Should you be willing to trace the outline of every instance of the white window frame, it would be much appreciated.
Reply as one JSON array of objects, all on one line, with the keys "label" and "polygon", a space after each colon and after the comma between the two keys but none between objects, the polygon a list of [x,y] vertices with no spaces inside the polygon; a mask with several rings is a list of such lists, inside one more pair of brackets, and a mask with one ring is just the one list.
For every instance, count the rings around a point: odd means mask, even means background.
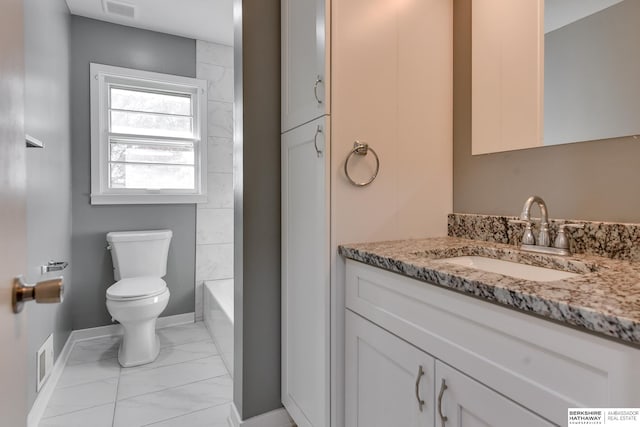
[{"label": "white window frame", "polygon": [[[90,63],[91,95],[91,205],[119,204],[176,204],[203,203],[207,201],[207,84],[205,80]],[[194,142],[195,171],[195,190],[167,189],[114,189],[109,187],[108,93],[109,85],[115,83],[140,87],[151,90],[180,92],[192,95],[194,122],[194,135],[198,136]]]}]

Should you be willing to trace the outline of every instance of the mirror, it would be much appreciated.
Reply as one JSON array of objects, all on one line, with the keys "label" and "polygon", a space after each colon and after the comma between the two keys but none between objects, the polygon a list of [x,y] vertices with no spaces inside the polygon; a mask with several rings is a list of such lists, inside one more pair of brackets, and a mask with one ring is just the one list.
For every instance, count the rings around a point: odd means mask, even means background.
[{"label": "mirror", "polygon": [[474,0],[472,11],[472,155],[576,142],[606,139],[640,134],[640,51],[636,48],[640,36],[640,0]]}]

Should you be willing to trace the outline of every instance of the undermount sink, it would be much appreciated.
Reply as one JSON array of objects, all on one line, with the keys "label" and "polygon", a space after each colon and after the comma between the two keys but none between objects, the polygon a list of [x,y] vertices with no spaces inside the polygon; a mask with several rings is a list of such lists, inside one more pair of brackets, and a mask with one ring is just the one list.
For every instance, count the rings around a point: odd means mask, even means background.
[{"label": "undermount sink", "polygon": [[438,260],[440,261],[485,271],[527,280],[543,282],[561,280],[578,276],[579,274],[542,267],[533,266],[524,264],[479,256],[461,256],[457,257],[445,258]]}]

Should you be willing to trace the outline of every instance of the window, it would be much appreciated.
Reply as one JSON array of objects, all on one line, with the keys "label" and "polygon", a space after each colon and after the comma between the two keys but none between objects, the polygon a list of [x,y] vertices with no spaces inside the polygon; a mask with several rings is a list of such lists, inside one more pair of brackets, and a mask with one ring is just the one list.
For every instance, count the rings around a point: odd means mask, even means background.
[{"label": "window", "polygon": [[202,80],[101,65],[91,63],[91,180],[91,204],[134,204],[193,203],[206,202],[206,82]]}]

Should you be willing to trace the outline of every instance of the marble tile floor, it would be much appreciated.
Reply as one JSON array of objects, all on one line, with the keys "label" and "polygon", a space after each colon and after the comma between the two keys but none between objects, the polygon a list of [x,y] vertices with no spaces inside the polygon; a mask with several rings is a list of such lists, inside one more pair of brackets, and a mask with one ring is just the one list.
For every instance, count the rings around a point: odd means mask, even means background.
[{"label": "marble tile floor", "polygon": [[159,357],[153,363],[133,368],[120,368],[117,359],[119,337],[104,337],[76,343],[41,421],[39,427],[136,427],[141,426],[170,427],[226,427],[232,396],[232,381],[219,355],[217,349],[202,322],[157,330],[161,345]]}]

